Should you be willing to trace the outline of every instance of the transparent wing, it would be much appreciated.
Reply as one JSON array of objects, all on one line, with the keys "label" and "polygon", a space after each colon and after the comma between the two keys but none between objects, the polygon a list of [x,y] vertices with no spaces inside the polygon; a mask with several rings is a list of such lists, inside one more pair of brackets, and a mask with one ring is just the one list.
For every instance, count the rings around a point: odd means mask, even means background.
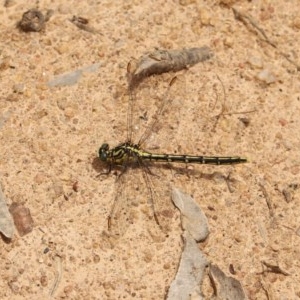
[{"label": "transparent wing", "polygon": [[[133,142],[140,145],[143,148],[147,148],[150,144],[154,150],[157,146],[156,144],[160,145],[163,140],[164,142],[166,136],[170,137],[174,135],[175,137],[175,130],[180,118],[180,109],[184,105],[185,83],[184,76],[174,77],[174,74],[165,74],[160,76],[154,76],[146,79],[140,84],[138,89],[133,90],[131,94],[132,113],[131,112],[132,120]],[[156,140],[160,135],[162,130],[162,140]]]},{"label": "transparent wing", "polygon": [[170,185],[172,173],[167,164],[156,163],[152,163],[143,167],[144,172],[143,173],[144,178],[147,188],[148,193],[147,194],[148,204],[151,209],[151,213],[153,218],[163,233],[168,234],[172,229],[171,227],[176,215],[176,210],[171,200],[171,185]]},{"label": "transparent wing", "polygon": [[142,219],[151,219],[154,215],[149,201],[153,189],[150,186],[145,175],[147,171],[146,168],[142,162],[136,161],[138,162],[129,164],[118,177],[116,181],[116,190],[114,202],[110,213],[108,225],[110,234],[115,237],[118,238],[124,235],[130,225],[133,224],[138,227]]},{"label": "transparent wing", "polygon": [[110,235],[116,238],[122,237],[126,232],[130,225],[134,224],[137,229],[143,220],[151,220],[145,223],[147,227],[152,228],[156,225],[160,228],[162,233],[167,233],[170,228],[171,221],[174,217],[175,213],[175,208],[171,201],[169,180],[166,178],[171,175],[171,171],[159,164],[146,163],[142,161],[133,166],[128,166],[126,170],[116,179],[116,192],[114,201],[109,218],[109,231]]},{"label": "transparent wing", "polygon": [[123,236],[128,228],[130,224],[134,223],[136,218],[134,212],[134,208],[138,207],[140,199],[138,198],[140,186],[143,182],[142,183],[143,178],[139,169],[135,167],[129,167],[129,165],[126,169],[121,171],[116,180],[116,185],[114,201],[111,210],[108,221],[108,225],[109,233],[113,236],[117,238]]}]

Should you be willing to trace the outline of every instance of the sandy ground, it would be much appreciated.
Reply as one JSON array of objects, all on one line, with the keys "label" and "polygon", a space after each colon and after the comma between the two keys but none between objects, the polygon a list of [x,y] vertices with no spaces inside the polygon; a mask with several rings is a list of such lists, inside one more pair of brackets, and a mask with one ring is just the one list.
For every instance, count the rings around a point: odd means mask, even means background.
[{"label": "sandy ground", "polygon": [[[102,170],[96,155],[103,141],[115,145],[126,140],[127,89],[126,68],[129,61],[155,49],[174,49],[210,46],[215,58],[182,71],[172,93],[178,98],[163,117],[161,129],[151,136],[149,149],[155,151],[210,155],[239,155],[248,158],[249,163],[236,166],[193,166],[162,170],[161,186],[176,186],[193,196],[208,218],[210,233],[209,238],[199,245],[209,261],[241,282],[249,299],[300,299],[300,216],[299,175],[300,169],[299,146],[300,80],[295,62],[299,63],[300,1],[213,1],[198,1],[39,1],[38,7],[44,14],[48,8],[55,11],[42,32],[23,33],[15,27],[24,12],[31,8],[26,1],[2,1],[0,12],[1,68],[0,97],[0,183],[9,205],[13,202],[22,203],[30,209],[34,224],[33,231],[22,237],[16,233],[9,242],[2,237],[0,251],[0,299],[163,299],[177,271],[183,244],[181,239],[180,216],[169,200],[165,205],[170,211],[167,235],[159,230],[147,201],[147,189],[139,181],[139,173],[127,184],[125,196],[135,189],[140,198],[132,207],[132,224],[121,223],[122,237],[115,241],[108,237],[107,219],[115,199],[116,181],[115,171],[106,177],[97,176]],[[159,100],[164,99],[169,81],[175,74],[165,74],[145,81],[137,93],[137,111],[140,123],[154,112]],[[90,72],[83,72],[76,84],[50,87],[47,83],[59,75],[92,66],[97,66]],[[232,9],[226,3],[251,16],[269,39],[269,43],[248,18],[245,23],[235,18]],[[69,21],[74,15],[87,18],[90,31],[82,30]],[[207,279],[203,290],[206,300],[213,294]]]}]

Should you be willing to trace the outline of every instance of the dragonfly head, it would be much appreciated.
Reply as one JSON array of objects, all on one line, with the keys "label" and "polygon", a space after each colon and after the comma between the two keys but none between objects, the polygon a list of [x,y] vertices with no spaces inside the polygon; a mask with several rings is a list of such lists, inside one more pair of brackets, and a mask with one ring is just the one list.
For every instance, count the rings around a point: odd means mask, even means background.
[{"label": "dragonfly head", "polygon": [[99,157],[101,161],[107,161],[109,149],[109,145],[106,143],[102,144],[102,145],[99,150]]}]

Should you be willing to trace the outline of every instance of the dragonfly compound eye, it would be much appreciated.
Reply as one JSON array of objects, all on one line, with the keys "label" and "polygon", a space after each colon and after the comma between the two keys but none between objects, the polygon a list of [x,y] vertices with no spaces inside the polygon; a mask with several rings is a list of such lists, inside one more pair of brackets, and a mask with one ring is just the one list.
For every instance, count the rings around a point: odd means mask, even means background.
[{"label": "dragonfly compound eye", "polygon": [[108,144],[104,144],[100,147],[99,152],[99,157],[101,160],[102,161],[106,161],[107,159],[107,153],[109,149],[109,145]]}]

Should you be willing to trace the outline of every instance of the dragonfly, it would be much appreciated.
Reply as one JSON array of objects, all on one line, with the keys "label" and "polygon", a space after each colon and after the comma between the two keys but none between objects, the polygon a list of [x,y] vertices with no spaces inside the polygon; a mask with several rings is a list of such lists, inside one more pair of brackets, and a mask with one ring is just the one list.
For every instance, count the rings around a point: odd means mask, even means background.
[{"label": "dragonfly", "polygon": [[154,219],[158,226],[162,227],[163,213],[158,211],[158,207],[163,207],[163,205],[156,205],[157,201],[161,203],[167,199],[159,192],[157,192],[157,185],[161,186],[166,176],[161,176],[152,171],[152,167],[157,163],[169,164],[173,163],[192,164],[227,165],[241,164],[247,162],[247,159],[239,156],[208,156],[198,155],[158,153],[145,150],[144,146],[159,122],[161,117],[172,104],[172,98],[168,96],[169,92],[172,87],[179,79],[175,76],[171,80],[163,97],[151,121],[147,125],[139,140],[135,143],[133,137],[134,128],[133,115],[138,105],[136,96],[132,88],[128,90],[129,98],[127,112],[127,139],[111,149],[108,143],[102,144],[98,152],[100,160],[109,168],[105,174],[109,174],[115,168],[121,169],[116,179],[117,189],[115,199],[108,217],[108,230],[112,232],[116,235],[122,235],[129,224],[134,222],[128,213],[129,205],[138,206],[135,199],[137,194],[144,193],[140,187],[144,181],[149,197],[149,201]]}]

